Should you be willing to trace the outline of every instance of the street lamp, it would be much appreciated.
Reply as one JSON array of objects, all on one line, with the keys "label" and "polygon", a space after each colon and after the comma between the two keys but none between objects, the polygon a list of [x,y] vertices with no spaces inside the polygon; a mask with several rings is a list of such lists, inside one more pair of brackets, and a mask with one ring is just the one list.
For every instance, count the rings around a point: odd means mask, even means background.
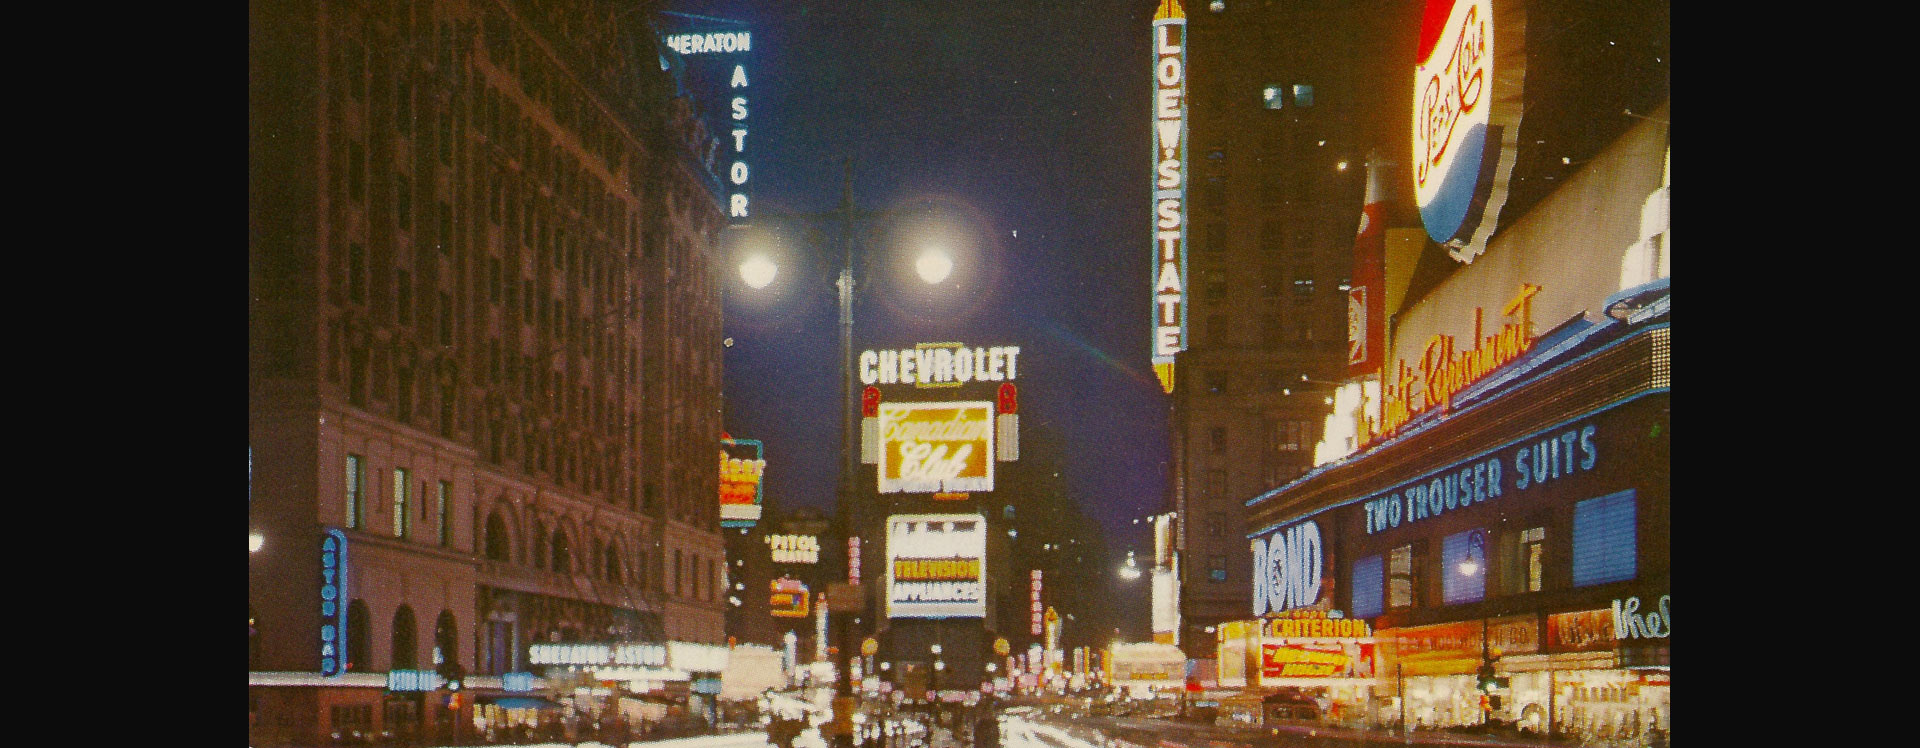
[{"label": "street lamp", "polygon": [[[854,208],[852,192],[852,158],[844,160],[843,194],[840,209],[831,215],[842,220],[842,250],[836,287],[838,292],[840,345],[840,402],[844,411],[841,424],[840,457],[841,471],[835,522],[842,539],[855,536],[855,523],[852,511],[855,478],[859,470],[855,441],[858,431],[859,405],[855,397],[855,378],[853,344],[853,313],[856,278],[854,252],[854,223],[856,215],[867,216],[888,214],[858,214]],[[838,722],[853,706],[855,692],[851,680],[851,663],[856,648],[851,644],[852,631],[844,613],[836,619],[829,613],[829,620],[836,623],[831,635],[837,643],[834,664],[837,673],[835,693],[835,726],[831,743],[836,748],[848,748],[854,739]],[[914,263],[916,274],[929,285],[937,285],[950,277],[954,270],[954,260],[945,247],[927,244]],[[754,254],[740,265],[741,277],[751,288],[760,289],[770,285],[778,271],[777,264],[763,254]]]},{"label": "street lamp", "polygon": [[1121,578],[1129,581],[1137,579],[1141,577],[1142,573],[1137,564],[1135,557],[1135,552],[1130,550],[1125,564],[1121,566],[1118,573]]},{"label": "street lamp", "polygon": [[258,532],[250,532],[250,553],[254,553],[260,551],[264,545],[264,535]]}]

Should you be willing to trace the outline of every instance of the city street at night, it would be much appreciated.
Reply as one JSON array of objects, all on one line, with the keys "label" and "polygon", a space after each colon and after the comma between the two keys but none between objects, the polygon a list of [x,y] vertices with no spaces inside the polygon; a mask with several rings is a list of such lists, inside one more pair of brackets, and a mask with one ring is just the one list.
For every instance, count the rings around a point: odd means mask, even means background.
[{"label": "city street at night", "polygon": [[1663,0],[249,0],[249,738],[252,747],[557,745],[686,748],[1253,748],[1418,745],[1667,747],[1671,745],[1671,7]]}]

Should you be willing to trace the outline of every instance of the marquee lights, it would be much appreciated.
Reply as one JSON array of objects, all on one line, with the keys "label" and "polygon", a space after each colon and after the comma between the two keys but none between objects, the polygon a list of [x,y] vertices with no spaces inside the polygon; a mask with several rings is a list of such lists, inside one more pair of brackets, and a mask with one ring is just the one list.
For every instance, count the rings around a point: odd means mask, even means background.
[{"label": "marquee lights", "polygon": [[1186,21],[1180,0],[1163,0],[1153,19],[1154,79],[1153,229],[1154,273],[1152,356],[1151,361],[1165,393],[1173,392],[1175,355],[1186,348],[1187,321],[1184,292],[1187,285],[1186,178],[1187,170]]}]

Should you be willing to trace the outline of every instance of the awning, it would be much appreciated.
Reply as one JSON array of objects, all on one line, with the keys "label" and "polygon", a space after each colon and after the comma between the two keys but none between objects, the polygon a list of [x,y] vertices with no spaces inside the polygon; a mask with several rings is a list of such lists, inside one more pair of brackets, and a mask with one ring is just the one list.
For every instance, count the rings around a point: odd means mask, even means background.
[{"label": "awning", "polygon": [[525,697],[497,697],[490,700],[494,706],[507,709],[558,709],[562,706],[546,699]]}]

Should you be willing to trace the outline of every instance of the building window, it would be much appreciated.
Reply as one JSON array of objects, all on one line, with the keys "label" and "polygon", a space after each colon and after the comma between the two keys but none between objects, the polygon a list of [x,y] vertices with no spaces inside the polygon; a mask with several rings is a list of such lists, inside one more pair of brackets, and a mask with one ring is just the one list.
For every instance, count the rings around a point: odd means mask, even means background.
[{"label": "building window", "polygon": [[1284,87],[1279,84],[1268,84],[1262,87],[1262,104],[1265,109],[1278,110],[1284,108]]},{"label": "building window", "polygon": [[1388,559],[1388,606],[1392,609],[1400,609],[1412,607],[1418,603],[1414,560],[1415,550],[1413,544],[1395,548],[1390,551]]},{"label": "building window", "polygon": [[534,544],[532,555],[536,568],[547,569],[549,560],[548,551],[548,538],[544,524],[536,519],[533,530],[533,538]]},{"label": "building window", "polygon": [[349,454],[346,460],[346,511],[345,524],[350,529],[360,528],[364,515],[364,457]]},{"label": "building window", "polygon": [[1223,583],[1228,581],[1227,568],[1227,557],[1223,555],[1211,555],[1209,559],[1209,566],[1208,575],[1209,581],[1216,583]]},{"label": "building window", "polygon": [[413,298],[413,285],[411,273],[405,269],[399,269],[396,274],[395,305],[398,322],[403,325],[412,325],[414,321]]},{"label": "building window", "polygon": [[556,530],[553,537],[552,548],[552,559],[551,570],[558,573],[571,573],[571,554],[569,540],[563,530]]},{"label": "building window", "polygon": [[1356,561],[1352,567],[1350,586],[1352,597],[1351,605],[1352,617],[1359,619],[1373,618],[1382,614],[1383,570],[1383,557],[1377,554]]},{"label": "building window", "polygon": [[350,200],[361,201],[365,194],[365,159],[364,148],[358,141],[353,141],[348,144],[347,180]]},{"label": "building window", "polygon": [[1295,298],[1303,298],[1312,297],[1314,290],[1314,281],[1307,271],[1296,271],[1292,283]]},{"label": "building window", "polygon": [[1228,294],[1228,281],[1226,273],[1220,270],[1209,270],[1204,273],[1203,296],[1204,300],[1213,302],[1226,301]]},{"label": "building window", "polygon": [[677,596],[684,596],[684,591],[685,580],[683,568],[683,551],[676,549],[674,559],[674,594]]},{"label": "building window", "polygon": [[443,610],[437,619],[432,664],[438,666],[448,662],[459,663],[457,627],[456,619],[450,611]]},{"label": "building window", "polygon": [[1205,389],[1212,394],[1224,394],[1228,391],[1229,377],[1227,372],[1220,370],[1207,370],[1205,374]]},{"label": "building window", "polygon": [[357,303],[365,303],[366,297],[366,263],[364,246],[359,243],[349,243],[347,256],[348,268],[347,289],[349,302]]},{"label": "building window", "polygon": [[413,225],[410,177],[404,173],[397,175],[395,201],[398,227],[404,231],[411,232]]},{"label": "building window", "polygon": [[438,510],[438,517],[437,540],[442,547],[450,546],[451,542],[452,508],[452,486],[450,482],[442,480],[437,482],[438,490],[437,502]]},{"label": "building window", "polygon": [[496,511],[489,514],[486,524],[484,549],[486,558],[493,561],[507,562],[511,561],[509,538],[504,520]]},{"label": "building window", "polygon": [[411,507],[410,471],[406,468],[394,468],[393,476],[394,537],[408,538],[410,527],[408,511]]},{"label": "building window", "polygon": [[393,621],[392,642],[392,669],[414,669],[418,667],[417,648],[417,625],[411,608],[402,604],[396,611]]},{"label": "building window", "polygon": [[1636,492],[1628,490],[1576,503],[1573,521],[1573,586],[1579,587],[1633,579],[1637,573]]},{"label": "building window", "polygon": [[355,599],[348,606],[346,646],[347,670],[355,672],[365,672],[371,669],[370,646],[370,623],[368,609],[363,600]]},{"label": "building window", "polygon": [[1207,536],[1216,538],[1225,536],[1227,521],[1225,512],[1212,512],[1208,514],[1207,523]]},{"label": "building window", "polygon": [[1221,469],[1212,469],[1207,471],[1205,491],[1208,498],[1225,498],[1228,488],[1226,471]]},{"label": "building window", "polygon": [[1487,552],[1485,530],[1476,528],[1446,536],[1443,540],[1441,551],[1442,595],[1443,603],[1449,605],[1474,602],[1484,599],[1486,586],[1485,582],[1489,566]]},{"label": "building window", "polygon": [[1223,426],[1219,426],[1211,428],[1210,435],[1210,447],[1212,453],[1219,454],[1223,454],[1227,452],[1227,429]]},{"label": "building window", "polygon": [[611,582],[617,584],[622,583],[622,570],[617,547],[607,547],[605,559],[605,577]]}]

